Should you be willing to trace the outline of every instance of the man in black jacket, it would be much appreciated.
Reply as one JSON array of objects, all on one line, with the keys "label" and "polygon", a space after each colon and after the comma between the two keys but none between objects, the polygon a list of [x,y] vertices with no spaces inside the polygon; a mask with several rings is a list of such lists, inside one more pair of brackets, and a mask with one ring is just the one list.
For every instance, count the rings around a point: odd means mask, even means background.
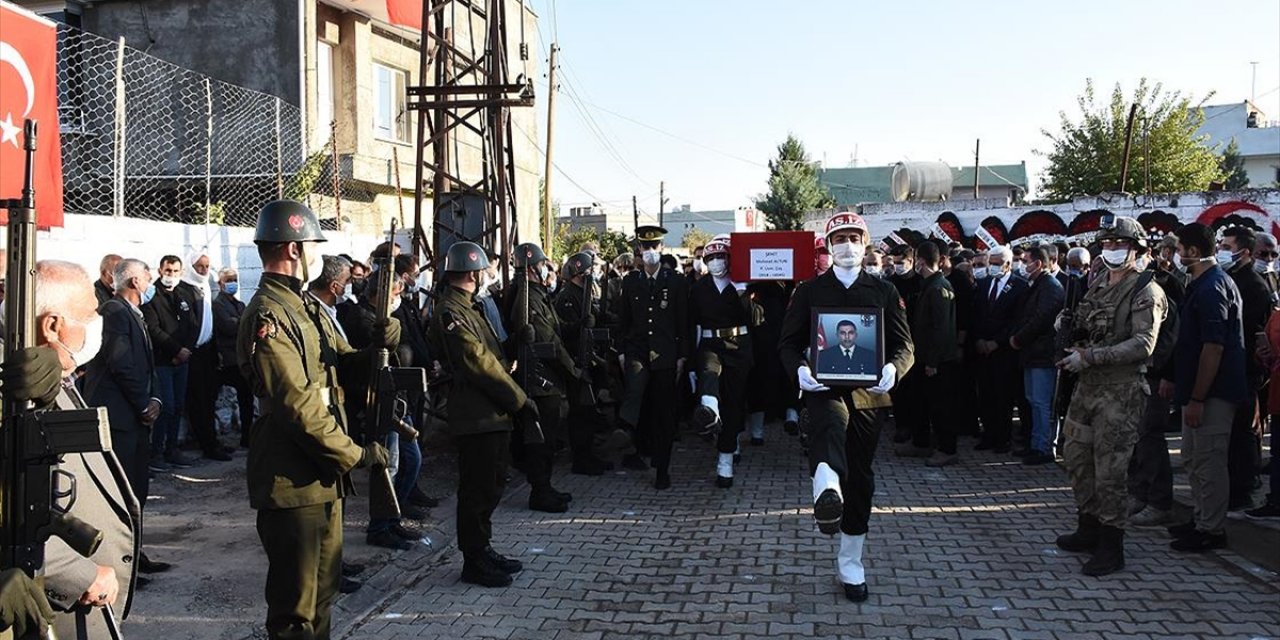
[{"label": "man in black jacket", "polygon": [[918,410],[899,414],[915,419],[910,425],[912,441],[898,447],[898,455],[910,457],[928,457],[927,465],[933,467],[949,466],[958,462],[952,399],[950,395],[952,376],[956,375],[956,366],[960,358],[956,327],[956,300],[950,284],[939,269],[940,249],[935,242],[927,240],[916,247],[916,267],[921,283],[914,311],[909,317],[916,364],[906,376],[918,393],[916,400],[921,405]]},{"label": "man in black jacket", "polygon": [[977,406],[976,373],[973,355],[967,351],[969,344],[968,337],[973,321],[973,307],[976,288],[974,274],[973,253],[966,249],[958,252],[952,259],[952,270],[945,276],[952,287],[955,298],[957,341],[960,346],[961,360],[956,367],[958,373],[951,379],[955,404],[956,434],[975,436],[979,433]]},{"label": "man in black jacket", "polygon": [[212,303],[214,335],[218,357],[218,378],[221,385],[230,386],[236,391],[239,411],[238,418],[241,434],[240,445],[247,449],[249,445],[249,436],[255,417],[255,402],[252,389],[237,365],[236,346],[238,326],[246,305],[238,297],[238,272],[233,268],[223,268],[218,275],[219,294]]},{"label": "man in black jacket", "polygon": [[99,306],[100,306],[115,296],[114,279],[114,271],[116,267],[123,258],[115,254],[108,254],[102,258],[100,265],[100,278],[94,282],[94,288],[96,300]]},{"label": "man in black jacket", "polygon": [[413,255],[401,254],[394,258],[395,277],[402,281],[404,286],[400,305],[392,315],[399,320],[403,329],[402,333],[401,358],[400,366],[422,367],[430,370],[434,359],[426,340],[426,325],[423,319],[418,285],[419,268]]},{"label": "man in black jacket", "polygon": [[[917,377],[902,375],[892,391],[895,430],[893,439],[895,443],[905,443],[913,439],[913,425],[917,425],[926,419],[923,414],[927,411]],[[900,297],[905,304],[906,318],[912,318],[921,292],[922,279],[915,270],[915,250],[911,247],[904,246],[895,248],[890,255],[892,270],[886,270],[882,275],[897,288]]]},{"label": "man in black jacket", "polygon": [[173,254],[161,258],[159,271],[161,276],[154,297],[142,307],[154,351],[160,398],[162,404],[161,415],[151,433],[152,458],[151,469],[158,472],[168,471],[172,467],[184,468],[192,465],[194,461],[178,451],[179,424],[185,404],[190,360],[198,338],[200,317],[196,290],[193,286],[182,281],[182,260]]},{"label": "man in black jacket", "polygon": [[1228,463],[1230,483],[1228,510],[1252,509],[1252,494],[1259,482],[1258,472],[1261,467],[1261,442],[1259,434],[1254,431],[1258,390],[1266,379],[1266,372],[1254,355],[1258,333],[1263,331],[1272,309],[1271,296],[1264,279],[1254,268],[1253,251],[1256,245],[1256,237],[1252,229],[1245,227],[1231,227],[1222,232],[1223,238],[1219,241],[1217,260],[1236,285],[1242,298],[1241,316],[1246,357],[1246,378],[1250,392],[1247,400],[1237,407],[1233,421],[1228,452]]},{"label": "man in black jacket", "polygon": [[1056,363],[1054,322],[1064,305],[1065,293],[1059,280],[1048,272],[1049,259],[1048,250],[1053,245],[1035,245],[1024,250],[1022,257],[1023,270],[1031,284],[1014,323],[1014,331],[1008,341],[1008,346],[1018,353],[1018,360],[1022,370],[1026,400],[1031,408],[1030,449],[1023,462],[1028,465],[1039,465],[1054,462],[1053,445],[1056,433],[1052,411],[1056,382]]},{"label": "man in black jacket", "polygon": [[1009,451],[1012,425],[1012,414],[1016,399],[1015,391],[1020,385],[1020,373],[1016,354],[1008,344],[1012,331],[1013,321],[1024,300],[1028,286],[1024,279],[1012,273],[1013,253],[1006,245],[992,249],[988,254],[988,275],[977,283],[974,301],[974,323],[970,338],[977,357],[979,408],[983,432],[976,449],[1005,453]]}]

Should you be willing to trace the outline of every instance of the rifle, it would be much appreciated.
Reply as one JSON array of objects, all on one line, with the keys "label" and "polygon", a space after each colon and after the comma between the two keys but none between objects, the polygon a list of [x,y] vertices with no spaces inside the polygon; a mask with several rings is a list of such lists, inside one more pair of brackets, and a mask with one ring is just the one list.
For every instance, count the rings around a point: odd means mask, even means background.
[{"label": "rifle", "polygon": [[592,369],[595,361],[594,348],[595,333],[591,325],[593,296],[594,275],[589,271],[584,275],[583,286],[582,307],[580,321],[579,341],[577,357],[577,365],[584,373],[584,379],[579,382],[577,396],[577,403],[581,406],[593,408],[596,404],[594,389],[589,373]]},{"label": "rifle", "polygon": [[[110,429],[105,408],[37,412],[27,403],[5,396],[3,404],[3,435],[0,453],[0,536],[0,560],[6,568],[18,568],[35,578],[44,566],[45,543],[52,535],[61,538],[76,552],[88,558],[96,551],[103,537],[100,531],[69,513],[76,500],[76,477],[54,467],[64,454],[111,451]],[[9,241],[5,345],[6,360],[35,342],[35,205],[33,179],[37,124],[29,119],[24,122],[25,175],[21,198],[0,200],[0,207],[7,208]]]},{"label": "rifle", "polygon": [[[530,284],[526,273],[521,273],[518,288],[516,325],[513,332],[517,345],[517,371],[521,388],[529,395],[536,391],[544,391],[552,386],[551,382],[539,373],[541,358],[554,356],[550,343],[536,343],[536,332],[530,323]],[[538,420],[531,420],[522,426],[524,442],[528,444],[540,444],[545,442],[545,436]]]}]

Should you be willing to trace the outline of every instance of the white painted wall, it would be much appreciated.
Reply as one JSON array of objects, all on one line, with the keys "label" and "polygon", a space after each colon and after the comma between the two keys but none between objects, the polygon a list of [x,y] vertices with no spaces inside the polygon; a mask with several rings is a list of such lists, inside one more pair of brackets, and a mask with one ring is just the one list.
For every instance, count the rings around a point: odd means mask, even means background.
[{"label": "white painted wall", "polygon": [[1269,187],[1280,181],[1280,148],[1275,156],[1257,156],[1244,159],[1244,168],[1249,178],[1249,186],[1253,188],[1262,188]]}]

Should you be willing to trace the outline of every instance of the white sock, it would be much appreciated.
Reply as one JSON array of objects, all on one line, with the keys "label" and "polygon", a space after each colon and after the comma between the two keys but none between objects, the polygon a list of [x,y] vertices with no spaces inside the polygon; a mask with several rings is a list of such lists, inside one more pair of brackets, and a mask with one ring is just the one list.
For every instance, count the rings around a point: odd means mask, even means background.
[{"label": "white sock", "polygon": [[798,422],[799,418],[798,413],[795,409],[791,408],[787,408],[785,415],[785,421],[792,422]]},{"label": "white sock", "polygon": [[865,584],[865,572],[862,560],[864,546],[866,535],[852,535],[841,533],[841,540],[839,554],[837,560],[837,569],[842,583],[853,585]]},{"label": "white sock", "polygon": [[717,475],[720,477],[733,478],[733,454],[720,453],[718,456],[717,469]]},{"label": "white sock", "polygon": [[835,490],[837,494],[842,496],[840,485],[840,479],[838,475],[826,462],[819,463],[814,473],[812,486],[813,490],[813,500],[815,503],[820,495],[825,491],[829,489]]},{"label": "white sock", "polygon": [[718,420],[720,417],[718,399],[714,396],[706,395],[702,395],[700,402],[701,406],[708,407],[714,414]]},{"label": "white sock", "polygon": [[756,412],[749,415],[750,432],[753,439],[763,439],[765,434],[764,417],[764,412]]}]

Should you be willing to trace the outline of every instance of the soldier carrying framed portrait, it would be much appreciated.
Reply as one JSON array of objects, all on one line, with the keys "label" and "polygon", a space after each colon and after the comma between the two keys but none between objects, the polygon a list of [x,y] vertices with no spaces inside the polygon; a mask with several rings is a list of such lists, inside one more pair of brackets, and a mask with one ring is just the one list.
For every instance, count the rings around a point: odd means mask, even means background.
[{"label": "soldier carrying framed portrait", "polygon": [[813,375],[817,381],[828,386],[855,387],[872,387],[878,383],[884,363],[883,309],[871,307],[827,307],[812,309],[812,332],[809,351],[809,360],[813,365]]}]

